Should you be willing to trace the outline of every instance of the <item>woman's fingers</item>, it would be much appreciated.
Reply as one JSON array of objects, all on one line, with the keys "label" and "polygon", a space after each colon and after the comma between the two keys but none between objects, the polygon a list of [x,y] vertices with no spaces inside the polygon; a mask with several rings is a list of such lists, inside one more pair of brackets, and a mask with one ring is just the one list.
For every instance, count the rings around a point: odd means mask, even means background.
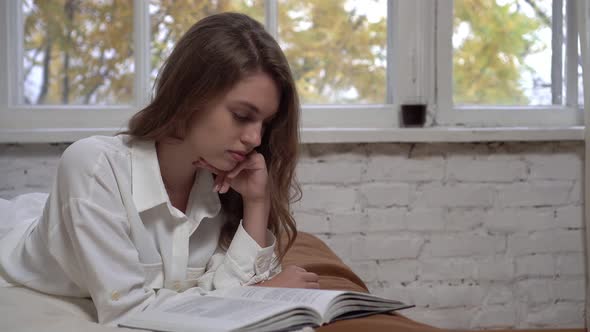
[{"label": "woman's fingers", "polygon": [[295,265],[291,265],[286,269],[291,269],[295,271],[302,272],[308,272],[303,268]]},{"label": "woman's fingers", "polygon": [[257,163],[254,157],[249,156],[249,158],[244,161],[240,163],[233,169],[230,172],[226,173],[223,179],[224,182],[219,189],[219,193],[226,193],[230,189],[232,180],[238,176],[242,171],[250,169],[254,170],[258,168]]},{"label": "woman's fingers", "polygon": [[320,287],[318,282],[307,282],[306,284],[306,288],[311,289],[319,289]]},{"label": "woman's fingers", "polygon": [[227,192],[231,186],[231,184],[228,180],[226,174],[224,181],[221,186],[219,193],[223,194]]},{"label": "woman's fingers", "polygon": [[319,281],[319,277],[317,274],[310,272],[306,272],[302,274],[303,280],[305,280],[307,282],[317,282]]},{"label": "woman's fingers", "polygon": [[251,167],[254,165],[253,164],[250,159],[247,159],[247,160],[237,165],[234,169],[230,171],[227,175],[228,178],[231,179],[235,178],[241,171],[249,167]]},{"label": "woman's fingers", "polygon": [[225,186],[225,182],[226,174],[218,174],[216,178],[215,179],[215,184],[213,190],[215,192],[223,193],[222,192],[222,188],[226,187]]},{"label": "woman's fingers", "polygon": [[204,160],[205,159],[200,158],[200,159],[192,163],[196,166],[210,171],[214,174],[217,175],[214,183],[213,192],[225,193],[229,190],[230,184],[227,180],[227,173],[214,167]]}]

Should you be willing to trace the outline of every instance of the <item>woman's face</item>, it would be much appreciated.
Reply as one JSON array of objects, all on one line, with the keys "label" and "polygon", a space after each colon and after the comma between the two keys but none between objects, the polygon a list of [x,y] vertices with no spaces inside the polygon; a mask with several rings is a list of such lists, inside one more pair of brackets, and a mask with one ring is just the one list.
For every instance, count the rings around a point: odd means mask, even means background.
[{"label": "woman's face", "polygon": [[184,141],[191,159],[191,163],[201,158],[220,170],[228,171],[234,168],[247,154],[260,145],[266,124],[270,122],[278,110],[279,102],[279,91],[275,83],[269,75],[261,72],[249,76],[236,84],[228,93],[215,103],[209,105],[195,116],[190,130]]}]

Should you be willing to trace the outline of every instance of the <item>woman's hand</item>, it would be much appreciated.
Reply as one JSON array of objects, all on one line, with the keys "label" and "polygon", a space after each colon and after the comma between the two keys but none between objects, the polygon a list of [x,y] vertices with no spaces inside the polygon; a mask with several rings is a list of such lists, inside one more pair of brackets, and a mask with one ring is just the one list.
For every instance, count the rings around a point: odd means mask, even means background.
[{"label": "woman's hand", "polygon": [[289,265],[278,274],[269,280],[256,284],[256,286],[272,287],[295,288],[302,288],[319,289],[319,277],[316,273],[308,272],[303,268],[293,265]]},{"label": "woman's hand", "polygon": [[268,172],[266,168],[265,160],[263,155],[254,151],[247,156],[246,159],[237,164],[235,168],[228,172],[220,170],[211,165],[203,159],[201,159],[195,163],[196,166],[210,170],[212,173],[217,175],[215,181],[214,192],[225,193],[232,187],[236,191],[242,195],[244,202],[266,202],[269,196],[267,184],[268,184]]},{"label": "woman's hand", "polygon": [[243,204],[243,226],[247,233],[263,248],[267,246],[266,239],[267,230],[270,211],[270,195],[268,189],[268,174],[264,157],[260,153],[253,151],[243,161],[239,163],[230,171],[221,171],[202,159],[194,163],[196,166],[207,169],[216,175],[213,191],[223,194],[229,190],[230,186],[242,196]]}]

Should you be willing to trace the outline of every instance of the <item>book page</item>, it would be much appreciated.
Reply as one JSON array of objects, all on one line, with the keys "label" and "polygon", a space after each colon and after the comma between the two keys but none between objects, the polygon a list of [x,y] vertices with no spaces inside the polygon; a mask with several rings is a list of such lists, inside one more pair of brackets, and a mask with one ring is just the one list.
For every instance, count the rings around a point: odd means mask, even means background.
[{"label": "book page", "polygon": [[153,329],[172,330],[185,330],[204,331],[213,330],[228,331],[264,320],[296,307],[287,303],[275,303],[235,298],[223,298],[207,296],[190,296],[164,307],[156,308],[135,314],[120,325],[125,326]]},{"label": "book page", "polygon": [[246,286],[225,290],[221,296],[235,298],[250,299],[306,305],[311,307],[318,311],[323,316],[328,309],[330,302],[336,297],[345,292],[339,291],[311,289],[289,288],[255,287],[249,287]]}]

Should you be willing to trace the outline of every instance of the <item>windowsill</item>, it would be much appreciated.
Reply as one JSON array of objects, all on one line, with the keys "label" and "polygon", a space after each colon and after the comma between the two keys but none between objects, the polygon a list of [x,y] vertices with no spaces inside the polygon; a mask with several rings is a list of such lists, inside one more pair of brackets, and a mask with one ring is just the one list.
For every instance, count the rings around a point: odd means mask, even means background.
[{"label": "windowsill", "polygon": [[[505,127],[483,128],[451,127],[411,128],[305,128],[301,130],[301,143],[365,143],[388,142],[469,142],[514,141],[584,141],[584,126],[572,126],[570,127]],[[92,128],[86,129],[56,128],[54,129],[22,130],[0,130],[0,143],[63,143],[72,142],[82,138],[94,135],[112,135],[119,131],[119,128]]]},{"label": "windowsill", "polygon": [[302,130],[301,139],[303,143],[363,143],[386,142],[479,142],[502,141],[584,141],[584,126],[573,126],[571,127],[506,127],[484,128],[450,127],[415,128],[306,128]]}]

